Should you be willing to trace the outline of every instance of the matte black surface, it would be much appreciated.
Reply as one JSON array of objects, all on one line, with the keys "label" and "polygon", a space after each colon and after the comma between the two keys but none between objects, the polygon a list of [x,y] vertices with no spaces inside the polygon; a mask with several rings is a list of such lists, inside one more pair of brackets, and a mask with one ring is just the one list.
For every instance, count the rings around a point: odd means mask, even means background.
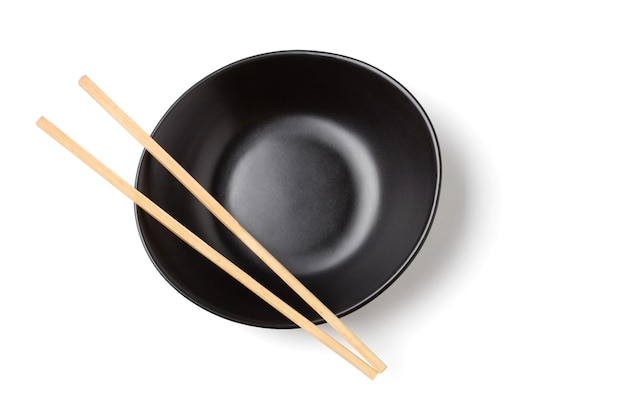
[{"label": "matte black surface", "polygon": [[[440,184],[440,159],[435,133],[420,105],[401,85],[379,70],[351,58],[319,52],[289,51],[261,55],[239,61],[211,74],[187,91],[168,111],[153,132],[153,137],[233,214],[273,254],[336,314],[342,316],[366,304],[391,284],[414,257],[428,232],[436,207]],[[293,324],[137,208],[138,227],[147,252],[162,275],[183,295],[207,310],[231,320],[264,327],[291,328]],[[253,277],[318,324],[323,321],[309,307],[247,249],[150,155],[143,153],[137,175],[137,188]]]}]

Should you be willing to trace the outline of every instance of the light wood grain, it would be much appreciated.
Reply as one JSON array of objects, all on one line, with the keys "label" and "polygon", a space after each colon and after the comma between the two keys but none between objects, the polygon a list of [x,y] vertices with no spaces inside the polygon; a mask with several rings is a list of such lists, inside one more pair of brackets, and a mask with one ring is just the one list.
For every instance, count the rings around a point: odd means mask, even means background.
[{"label": "light wood grain", "polygon": [[185,227],[170,215],[83,148],[48,120],[42,117],[36,122],[39,127],[109,182],[136,204],[197,251],[234,278],[289,319],[349,362],[371,379],[375,378],[378,372],[357,356],[263,286]]},{"label": "light wood grain", "polygon": [[387,367],[382,360],[363,342],[326,306],[309,290],[263,246],[203,187],[147,133],[139,126],[118,106],[87,76],[82,76],[79,81],[80,86],[97,102],[137,140],[141,143],[148,152],[157,160],[218,219],[306,302],[359,353],[369,362],[376,371],[381,372]]}]

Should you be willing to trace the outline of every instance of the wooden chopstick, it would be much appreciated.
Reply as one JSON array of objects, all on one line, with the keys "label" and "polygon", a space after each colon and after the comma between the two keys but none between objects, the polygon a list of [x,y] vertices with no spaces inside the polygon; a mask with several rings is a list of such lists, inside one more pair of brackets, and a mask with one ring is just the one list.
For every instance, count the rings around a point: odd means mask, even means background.
[{"label": "wooden chopstick", "polygon": [[47,119],[41,117],[36,124],[49,135],[109,182],[141,208],[197,251],[230,275],[300,327],[345,359],[371,379],[375,378],[377,371],[305,317],[263,286],[180,223],[152,201],[79,145]]},{"label": "wooden chopstick", "polygon": [[148,134],[119,107],[91,80],[86,75],[79,79],[79,85],[134,137],[138,140],[151,155],[158,161],[219,220],[288,285],[324,319],[333,328],[368,361],[377,372],[382,372],[386,366],[346,325],[265,248],[202,186]]}]

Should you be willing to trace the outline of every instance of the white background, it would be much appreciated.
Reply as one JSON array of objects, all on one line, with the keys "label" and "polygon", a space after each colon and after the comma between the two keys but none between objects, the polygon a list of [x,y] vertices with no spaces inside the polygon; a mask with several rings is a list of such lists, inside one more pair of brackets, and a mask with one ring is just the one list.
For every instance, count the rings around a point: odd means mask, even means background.
[{"label": "white background", "polygon": [[[0,8],[0,73],[2,261],[0,284],[0,416],[270,415],[571,416],[626,416],[626,253],[625,191],[626,169],[626,18],[619,1],[529,1],[517,4],[496,1],[380,2],[200,2],[66,1],[3,2]],[[152,266],[138,237],[131,203],[34,126],[38,116],[45,115],[131,182],[142,148],[77,86],[78,77],[86,73],[149,132],[179,95],[204,76],[229,63],[254,54],[285,49],[313,49],[349,55],[376,66],[403,83],[424,106],[438,132],[445,170],[439,211],[429,239],[406,273],[378,299],[344,319],[389,365],[388,370],[372,382],[304,332],[256,329],[220,319],[188,302],[167,284]]]}]

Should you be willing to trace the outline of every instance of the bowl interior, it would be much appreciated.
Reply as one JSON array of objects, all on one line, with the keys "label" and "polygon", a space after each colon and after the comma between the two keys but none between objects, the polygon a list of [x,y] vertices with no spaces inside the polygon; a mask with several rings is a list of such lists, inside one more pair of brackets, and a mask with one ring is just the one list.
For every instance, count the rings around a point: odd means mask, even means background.
[{"label": "bowl interior", "polygon": [[[439,155],[434,131],[418,102],[398,83],[375,68],[350,58],[323,53],[294,51],[267,54],[242,60],[213,73],[188,90],[167,112],[154,131],[152,136],[253,234],[272,253],[336,314],[343,316],[368,302],[393,282],[417,252],[428,231],[435,211],[440,181]],[[264,327],[291,328],[293,324],[175,236],[138,208],[137,222],[146,250],[159,271],[178,291],[203,308],[231,320]],[[322,320],[225,228],[149,154],[142,155],[136,180],[139,189],[200,237],[310,319],[318,323]]]}]

